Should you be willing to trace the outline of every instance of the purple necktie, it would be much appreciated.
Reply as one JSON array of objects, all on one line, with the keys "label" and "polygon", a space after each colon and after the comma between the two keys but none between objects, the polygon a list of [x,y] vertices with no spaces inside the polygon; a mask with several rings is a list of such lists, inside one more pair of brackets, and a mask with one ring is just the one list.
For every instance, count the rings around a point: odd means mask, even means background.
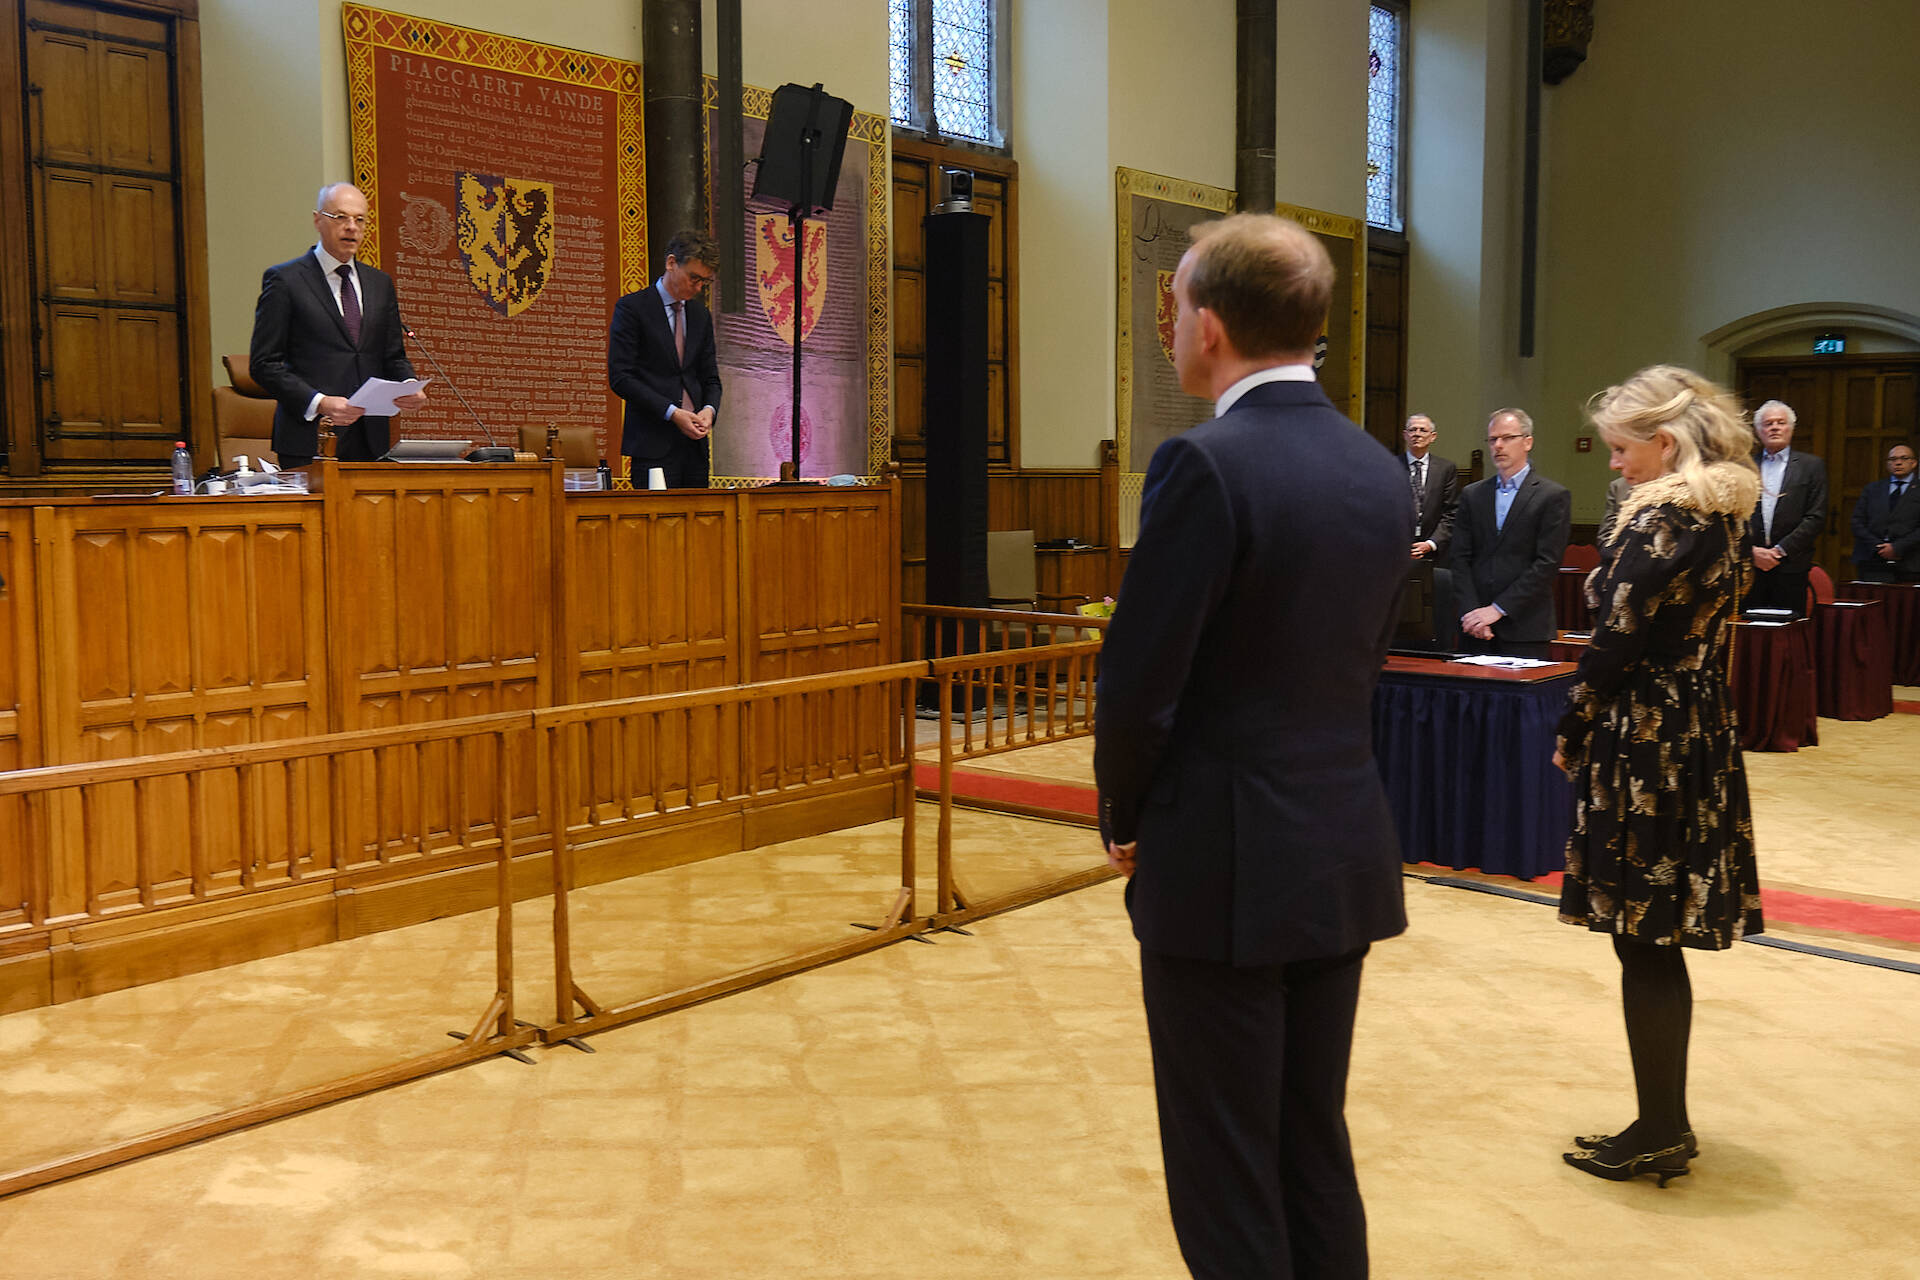
[{"label": "purple necktie", "polygon": [[350,266],[342,265],[335,269],[341,283],[340,302],[345,327],[350,340],[356,347],[360,342],[362,322],[361,306],[354,286]]}]

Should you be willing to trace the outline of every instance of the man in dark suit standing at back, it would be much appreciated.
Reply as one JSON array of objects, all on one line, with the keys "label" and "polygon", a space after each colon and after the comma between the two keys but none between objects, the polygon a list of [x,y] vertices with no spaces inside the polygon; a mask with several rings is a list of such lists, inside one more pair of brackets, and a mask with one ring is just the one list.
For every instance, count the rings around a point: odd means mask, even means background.
[{"label": "man in dark suit standing at back", "polygon": [[1449,460],[1430,453],[1437,438],[1437,429],[1429,415],[1413,414],[1407,420],[1402,434],[1406,447],[1403,454],[1416,504],[1416,529],[1411,551],[1415,558],[1433,559],[1438,565],[1445,563],[1455,521],[1459,490],[1457,465]]},{"label": "man in dark suit standing at back", "polygon": [[1372,751],[1371,699],[1393,628],[1414,527],[1407,472],[1333,407],[1310,371],[1315,338],[1324,331],[1334,273],[1324,248],[1298,224],[1260,214],[1200,226],[1176,273],[1174,358],[1183,390],[1215,399],[1216,417],[1156,449],[1144,483],[1139,531],[1101,659],[1094,744],[1101,822],[1110,860],[1130,877],[1126,897],[1138,941],[1170,1205],[1183,1256],[1195,1277],[1365,1277],[1365,1221],[1344,1119],[1345,1086],[1362,964],[1370,943],[1404,930],[1399,846]]},{"label": "man in dark suit standing at back", "polygon": [[1866,484],[1856,504],[1851,522],[1855,538],[1853,558],[1858,579],[1870,581],[1896,581],[1920,579],[1920,477],[1916,476],[1916,456],[1912,447],[1904,443],[1893,446],[1886,455],[1887,478]]},{"label": "man in dark suit standing at back", "polygon": [[651,287],[622,296],[616,303],[610,325],[608,368],[610,388],[625,401],[622,451],[629,459],[632,484],[646,488],[649,469],[661,468],[667,488],[707,487],[710,472],[709,439],[722,395],[712,316],[699,297],[716,277],[718,261],[717,245],[698,231],[680,231],[668,243],[662,274]]},{"label": "man in dark suit standing at back", "polygon": [[1571,494],[1565,487],[1540,475],[1530,464],[1534,425],[1525,411],[1511,408],[1495,411],[1488,423],[1487,442],[1496,473],[1464,488],[1454,526],[1453,575],[1464,646],[1469,651],[1544,659],[1557,632],[1552,589],[1571,531]]},{"label": "man in dark suit standing at back", "polygon": [[[318,452],[319,429],[329,427],[337,433],[336,458],[341,461],[372,461],[384,456],[390,446],[388,418],[369,416],[346,400],[371,376],[400,381],[416,376],[405,352],[404,330],[391,277],[355,259],[370,218],[365,195],[348,183],[333,183],[319,189],[313,220],[319,238],[314,250],[265,271],[248,355],[250,375],[277,401],[271,441],[281,467],[306,466]],[[417,409],[428,401],[424,390],[394,401],[403,410]]]},{"label": "man in dark suit standing at back", "polygon": [[1761,494],[1748,526],[1756,574],[1742,606],[1786,609],[1797,615],[1805,614],[1809,578],[1816,544],[1827,517],[1828,489],[1826,469],[1821,458],[1790,448],[1798,416],[1785,403],[1770,399],[1755,412],[1754,426],[1762,447],[1758,461],[1761,479]]}]

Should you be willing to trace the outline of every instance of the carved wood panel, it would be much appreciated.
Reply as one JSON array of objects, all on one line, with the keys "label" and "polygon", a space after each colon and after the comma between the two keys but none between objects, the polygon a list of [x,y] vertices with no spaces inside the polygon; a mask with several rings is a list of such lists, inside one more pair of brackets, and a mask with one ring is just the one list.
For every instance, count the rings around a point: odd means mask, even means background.
[{"label": "carved wood panel", "polygon": [[40,453],[50,461],[163,460],[185,427],[183,355],[185,296],[176,266],[181,256],[172,23],[85,6],[29,0],[24,44],[33,105],[28,115],[39,341],[34,355],[39,387]]},{"label": "carved wood panel", "polygon": [[[39,734],[38,678],[35,644],[35,586],[31,510],[0,508],[0,771],[32,767],[42,762]],[[20,797],[0,798],[0,934],[30,924],[38,913],[35,879],[31,871],[29,851],[33,848],[26,804]]]}]

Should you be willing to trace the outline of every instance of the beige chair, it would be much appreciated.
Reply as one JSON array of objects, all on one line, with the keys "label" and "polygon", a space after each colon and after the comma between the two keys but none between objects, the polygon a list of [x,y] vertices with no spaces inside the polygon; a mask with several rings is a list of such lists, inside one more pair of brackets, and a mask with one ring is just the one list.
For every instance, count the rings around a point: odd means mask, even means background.
[{"label": "beige chair", "polygon": [[[557,453],[566,468],[594,469],[600,463],[594,431],[589,426],[569,425],[558,427]],[[547,455],[547,428],[543,425],[523,425],[518,428],[519,449],[543,460]]]},{"label": "beige chair", "polygon": [[275,402],[251,376],[248,355],[231,354],[221,357],[231,385],[213,388],[214,421],[219,465],[223,471],[234,469],[237,456],[246,455],[250,460],[273,455],[272,436]]}]

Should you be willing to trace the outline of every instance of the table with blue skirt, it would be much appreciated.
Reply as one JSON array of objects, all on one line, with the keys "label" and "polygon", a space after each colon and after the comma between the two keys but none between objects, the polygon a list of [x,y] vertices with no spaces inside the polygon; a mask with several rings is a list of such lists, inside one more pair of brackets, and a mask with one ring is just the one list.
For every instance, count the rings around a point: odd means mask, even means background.
[{"label": "table with blue skirt", "polygon": [[1393,811],[1405,860],[1530,879],[1561,870],[1573,814],[1570,782],[1552,763],[1558,721],[1565,712],[1577,665],[1568,662],[1514,670],[1395,655],[1388,658],[1373,704],[1375,754]]}]

